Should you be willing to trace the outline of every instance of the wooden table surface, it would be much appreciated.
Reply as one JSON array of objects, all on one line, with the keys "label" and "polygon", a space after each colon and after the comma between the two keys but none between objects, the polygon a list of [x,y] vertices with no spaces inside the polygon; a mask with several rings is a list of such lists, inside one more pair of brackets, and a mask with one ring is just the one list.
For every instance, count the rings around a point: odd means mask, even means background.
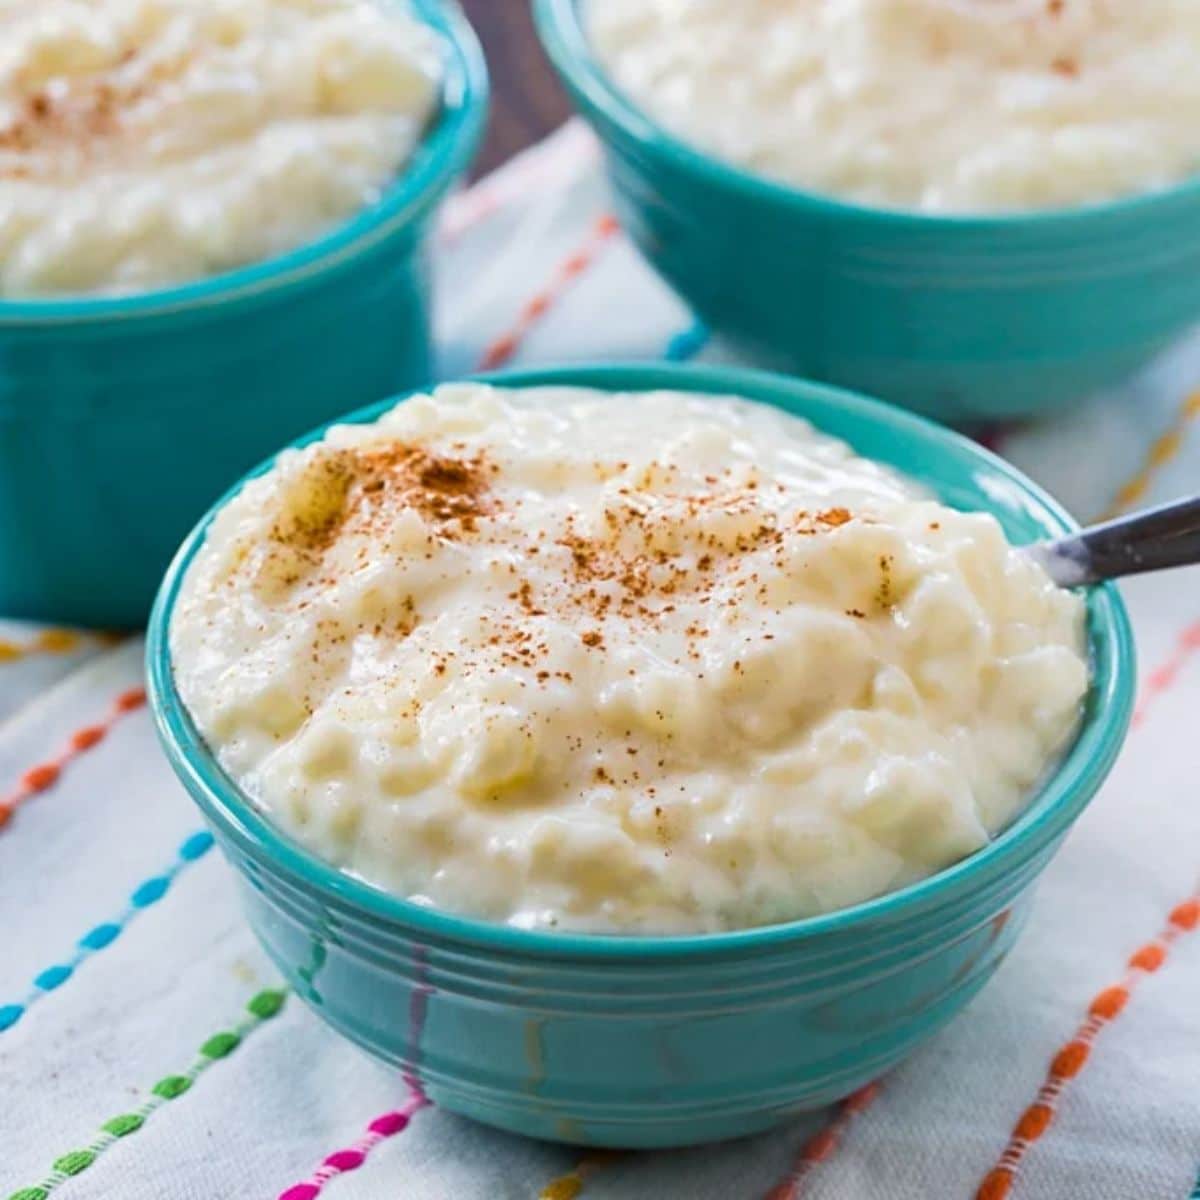
[{"label": "wooden table surface", "polygon": [[485,47],[492,84],[492,113],[486,140],[472,174],[483,175],[524,147],[543,137],[570,115],[568,103],[535,37],[528,0],[462,0],[463,6]]}]

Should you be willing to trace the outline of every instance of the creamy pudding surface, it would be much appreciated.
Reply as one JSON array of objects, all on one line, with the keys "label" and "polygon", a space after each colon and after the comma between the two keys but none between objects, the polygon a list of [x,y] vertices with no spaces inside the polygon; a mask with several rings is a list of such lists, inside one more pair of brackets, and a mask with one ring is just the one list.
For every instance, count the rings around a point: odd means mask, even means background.
[{"label": "creamy pudding surface", "polygon": [[582,0],[600,62],[632,99],[671,131],[720,157],[776,180],[871,205],[941,212],[981,212],[1074,206],[1171,186],[1200,170],[1200,5],[1193,0],[737,0]]},{"label": "creamy pudding surface", "polygon": [[839,909],[925,876],[981,847],[1016,814],[1075,730],[1088,681],[1081,603],[1007,543],[994,517],[956,512],[796,418],[743,400],[673,393],[615,394],[564,388],[505,390],[464,383],[405,401],[373,425],[339,426],[305,450],[289,450],[220,511],[181,586],[169,634],[175,678],[184,702],[224,768],[273,821],[336,866],[418,903],[522,926],[606,932],[682,933],[754,926]]},{"label": "creamy pudding surface", "polygon": [[375,200],[406,162],[436,104],[442,52],[435,32],[416,20],[402,0],[0,0],[0,295],[121,294],[187,282],[276,255],[316,239]]}]

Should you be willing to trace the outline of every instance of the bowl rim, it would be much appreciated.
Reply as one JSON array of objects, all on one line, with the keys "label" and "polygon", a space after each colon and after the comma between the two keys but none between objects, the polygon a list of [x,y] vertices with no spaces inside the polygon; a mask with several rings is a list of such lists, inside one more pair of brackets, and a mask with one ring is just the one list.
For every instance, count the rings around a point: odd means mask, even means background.
[{"label": "bowl rim", "polygon": [[1175,183],[1148,191],[1075,205],[988,213],[961,212],[933,213],[910,208],[877,206],[797,186],[756,173],[706,151],[669,130],[633,101],[598,61],[580,15],[581,6],[593,0],[532,0],[536,27],[544,50],[584,116],[596,115],[617,128],[626,137],[674,165],[750,198],[788,205],[818,215],[890,225],[912,232],[952,230],[966,234],[1012,232],[1015,227],[1067,225],[1084,220],[1130,217],[1152,218],[1154,209],[1165,202],[1200,199],[1200,172]]},{"label": "bowl rim", "polygon": [[209,276],[125,295],[77,295],[0,299],[0,328],[154,317],[239,301],[294,285],[352,260],[425,215],[443,196],[472,159],[486,123],[490,85],[484,55],[473,29],[454,0],[405,0],[417,18],[435,31],[444,49],[438,108],[398,175],[378,199],[313,240],[279,254]]},{"label": "bowl rim", "polygon": [[[180,547],[164,577],[150,617],[146,648],[148,695],[158,734],[171,766],[208,819],[252,857],[265,858],[310,891],[325,895],[383,922],[430,938],[541,958],[636,961],[717,957],[793,944],[823,934],[838,933],[938,901],[978,876],[1016,866],[1069,828],[1106,777],[1123,742],[1134,709],[1135,659],[1130,620],[1117,588],[1109,583],[1088,592],[1089,642],[1103,649],[1108,672],[1092,681],[1093,702],[1071,747],[1018,816],[983,848],[931,876],[850,907],[789,922],[722,932],[676,935],[600,934],[529,930],[420,905],[358,879],[329,864],[271,823],[221,768],[197,731],[174,686],[167,630],[184,575],[217,512],[249,481],[271,468],[275,454],[245,475],[212,506]],[[908,411],[837,388],[758,370],[690,364],[607,363],[515,369],[471,375],[467,379],[511,387],[576,386],[615,391],[668,389],[740,396],[778,408],[772,397],[788,396],[825,410],[838,409],[860,423],[971,462],[1007,484],[1065,532],[1079,527],[1063,506],[1006,461],[963,436]],[[318,440],[333,424],[370,422],[399,402],[426,390],[417,388],[352,412],[290,443],[288,449]]]}]

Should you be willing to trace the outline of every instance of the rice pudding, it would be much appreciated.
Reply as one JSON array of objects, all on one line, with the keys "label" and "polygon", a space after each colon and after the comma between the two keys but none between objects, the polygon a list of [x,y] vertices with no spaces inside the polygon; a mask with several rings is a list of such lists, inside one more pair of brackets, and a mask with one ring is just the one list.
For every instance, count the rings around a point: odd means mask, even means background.
[{"label": "rice pudding", "polygon": [[755,926],[840,909],[928,875],[978,849],[1013,818],[1076,729],[1088,681],[1081,599],[1054,586],[1039,566],[1009,545],[993,516],[950,510],[904,479],[779,410],[733,397],[452,384],[401,403],[372,425],[340,425],[306,449],[288,451],[220,510],[183,581],[169,635],[178,692],[225,770],[278,825],[332,864],[414,902],[521,926],[629,933],[683,933]]},{"label": "rice pudding", "polygon": [[277,255],[314,240],[377,199],[407,161],[437,103],[443,56],[438,37],[398,0],[6,0],[0,11],[0,295],[122,294],[191,281]]},{"label": "rice pudding", "polygon": [[636,103],[675,134],[728,161],[781,182],[871,205],[955,213],[1055,208],[1085,204],[1170,186],[1200,168],[1200,6],[1187,0],[738,0],[583,0],[592,40],[603,66]]}]

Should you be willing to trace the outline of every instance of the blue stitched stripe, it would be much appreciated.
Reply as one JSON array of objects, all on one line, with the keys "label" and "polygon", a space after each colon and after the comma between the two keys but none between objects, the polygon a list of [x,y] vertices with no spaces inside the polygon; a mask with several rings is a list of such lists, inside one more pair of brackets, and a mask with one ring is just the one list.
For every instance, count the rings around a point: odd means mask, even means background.
[{"label": "blue stitched stripe", "polygon": [[149,878],[136,888],[131,897],[131,904],[136,908],[145,908],[155,903],[163,897],[169,888],[171,880],[167,875]]},{"label": "blue stitched stripe", "polygon": [[689,327],[676,333],[669,339],[663,352],[664,359],[671,362],[682,362],[692,358],[703,350],[710,337],[710,332],[704,324],[697,320]]},{"label": "blue stitched stripe", "polygon": [[181,845],[179,852],[179,857],[187,861],[193,861],[203,856],[213,846],[213,835],[206,830],[192,835]]},{"label": "blue stitched stripe", "polygon": [[95,925],[77,940],[73,954],[68,959],[45,968],[36,975],[27,994],[22,1001],[0,1005],[0,1033],[14,1026],[36,1001],[65,984],[87,958],[113,943],[141,911],[162,899],[178,876],[193,863],[201,859],[213,846],[213,836],[205,830],[189,836],[178,848],[174,861],[165,872],[146,879],[133,890],[126,908],[117,919]]},{"label": "blue stitched stripe", "polygon": [[48,991],[53,990],[69,979],[73,971],[72,966],[65,964],[57,964],[44,970],[36,976],[33,982],[35,987],[42,991]]},{"label": "blue stitched stripe", "polygon": [[78,945],[89,950],[95,951],[104,948],[119,936],[122,927],[118,924],[109,922],[96,926],[80,939]]}]

